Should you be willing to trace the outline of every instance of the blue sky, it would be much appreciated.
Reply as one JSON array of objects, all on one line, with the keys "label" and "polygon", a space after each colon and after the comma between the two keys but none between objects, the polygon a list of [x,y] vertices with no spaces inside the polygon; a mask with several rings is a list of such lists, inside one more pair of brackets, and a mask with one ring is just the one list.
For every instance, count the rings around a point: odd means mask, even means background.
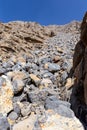
[{"label": "blue sky", "polygon": [[60,25],[68,23],[72,21],[73,20],[81,20],[84,14],[87,9],[87,0],[0,0],[0,21],[5,22],[13,21],[17,20],[28,21],[34,21],[39,23],[43,25],[55,24],[59,24]]}]

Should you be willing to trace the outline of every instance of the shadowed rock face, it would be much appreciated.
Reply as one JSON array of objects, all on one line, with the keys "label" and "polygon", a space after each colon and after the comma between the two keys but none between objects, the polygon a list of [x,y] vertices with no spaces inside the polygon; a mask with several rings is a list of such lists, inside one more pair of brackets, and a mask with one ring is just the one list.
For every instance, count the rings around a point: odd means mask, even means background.
[{"label": "shadowed rock face", "polygon": [[87,130],[87,120],[86,115],[87,117],[87,12],[86,12],[83,18],[83,20],[81,24],[81,30],[80,41],[76,44],[75,49],[74,55],[73,58],[73,69],[74,75],[76,79],[74,83],[74,86],[71,97],[71,107],[74,111],[76,115],[83,123]]},{"label": "shadowed rock face", "polygon": [[86,46],[87,44],[87,12],[86,12],[83,18],[83,20],[81,26],[81,40],[82,40],[84,45]]}]

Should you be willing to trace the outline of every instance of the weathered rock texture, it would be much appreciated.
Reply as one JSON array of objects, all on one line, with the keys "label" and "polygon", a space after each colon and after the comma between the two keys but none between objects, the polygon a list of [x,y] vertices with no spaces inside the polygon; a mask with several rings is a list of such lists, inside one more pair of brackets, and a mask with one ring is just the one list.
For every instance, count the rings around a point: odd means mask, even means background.
[{"label": "weathered rock texture", "polygon": [[18,21],[16,22],[11,22],[4,24],[5,23],[0,23],[0,51],[2,55],[0,55],[7,58],[10,57],[12,55],[18,55],[16,56],[23,54],[25,54],[31,56],[31,51],[29,50],[34,50],[34,48],[40,48],[42,47],[45,40],[56,35],[57,33],[61,31],[62,32],[70,32],[75,33],[73,32],[78,31],[79,27],[79,22],[75,22],[68,25],[62,26],[46,26],[48,27],[44,26],[41,26],[40,24],[33,22],[24,22]]},{"label": "weathered rock texture", "polygon": [[75,79],[73,91],[71,97],[71,107],[74,111],[77,117],[80,118],[80,119],[83,123],[87,130],[87,117],[86,119],[87,115],[87,12],[86,12],[83,18],[83,20],[81,24],[81,30],[80,39],[78,43],[76,44],[75,49],[74,55],[73,58],[73,67],[72,69],[74,73]]}]

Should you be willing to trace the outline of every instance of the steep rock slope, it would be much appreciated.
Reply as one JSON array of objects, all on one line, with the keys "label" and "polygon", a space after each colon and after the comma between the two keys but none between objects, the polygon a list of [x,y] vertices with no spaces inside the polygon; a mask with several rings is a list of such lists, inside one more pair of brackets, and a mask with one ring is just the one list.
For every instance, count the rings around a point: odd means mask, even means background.
[{"label": "steep rock slope", "polygon": [[70,108],[70,104],[69,102],[71,90],[71,86],[73,83],[72,79],[68,77],[68,75],[72,66],[72,59],[74,51],[75,44],[79,41],[80,27],[80,22],[73,21],[72,23],[61,26],[55,25],[46,26],[42,26],[36,23],[28,22],[22,22],[18,21],[16,22],[12,22],[5,24],[0,22],[0,50],[1,54],[0,61],[0,124],[0,130],[6,129],[21,130],[58,130],[68,130],[66,129],[75,130],[83,130],[83,126],[75,116],[73,112]]},{"label": "steep rock slope", "polygon": [[24,22],[18,21],[16,22],[11,22],[4,24],[6,23],[0,23],[0,51],[2,55],[1,56],[9,58],[11,54],[17,55],[22,54],[30,55],[28,54],[30,54],[30,50],[34,50],[34,48],[41,48],[43,46],[44,40],[45,40],[56,35],[59,32],[63,32],[67,33],[69,32],[75,34],[78,32],[80,23],[78,22],[73,22],[68,25],[69,24],[62,26],[53,25],[51,26],[41,26],[40,24],[33,22]]}]

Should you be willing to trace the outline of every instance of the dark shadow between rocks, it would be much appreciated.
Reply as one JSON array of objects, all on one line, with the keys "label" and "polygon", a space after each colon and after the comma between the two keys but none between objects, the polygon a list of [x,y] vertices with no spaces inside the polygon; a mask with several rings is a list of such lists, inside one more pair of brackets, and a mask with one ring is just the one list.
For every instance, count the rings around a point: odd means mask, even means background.
[{"label": "dark shadow between rocks", "polygon": [[79,84],[73,86],[72,93],[70,98],[71,108],[75,114],[76,117],[80,120],[83,125],[85,129],[86,130],[87,130],[87,107],[84,102],[84,91],[83,86],[80,82]]}]

